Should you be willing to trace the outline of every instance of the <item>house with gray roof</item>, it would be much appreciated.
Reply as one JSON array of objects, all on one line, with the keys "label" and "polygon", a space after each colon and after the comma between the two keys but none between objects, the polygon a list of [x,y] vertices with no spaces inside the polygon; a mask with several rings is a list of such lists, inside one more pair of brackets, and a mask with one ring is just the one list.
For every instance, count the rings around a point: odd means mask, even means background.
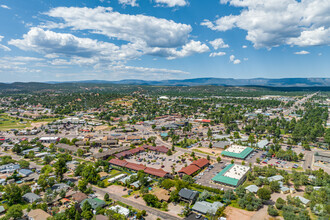
[{"label": "house with gray roof", "polygon": [[180,199],[186,202],[190,203],[194,203],[198,197],[199,195],[200,194],[196,191],[191,190],[184,188],[179,191],[179,193]]},{"label": "house with gray roof", "polygon": [[32,172],[34,171],[32,171],[28,169],[21,169],[18,171],[19,175],[23,176],[21,177],[26,177],[34,173]]},{"label": "house with gray roof", "polygon": [[297,198],[301,201],[304,206],[307,206],[310,202],[311,201],[301,196],[297,196],[294,198]]},{"label": "house with gray roof", "polygon": [[67,191],[69,191],[67,190],[71,187],[70,186],[64,183],[57,183],[59,184],[54,184],[51,188],[52,190],[58,192],[58,193],[62,191],[62,190]]},{"label": "house with gray roof", "polygon": [[36,202],[41,200],[41,197],[36,194],[32,193],[27,193],[22,196],[22,197],[26,202],[31,203]]},{"label": "house with gray roof", "polygon": [[290,188],[284,186],[280,188],[280,192],[283,194],[289,193],[290,192]]},{"label": "house with gray roof", "polygon": [[261,149],[263,149],[263,148],[268,146],[269,145],[269,141],[267,140],[260,140],[257,144],[256,146]]},{"label": "house with gray roof", "polygon": [[245,188],[247,192],[257,193],[257,192],[259,189],[259,187],[255,185],[251,185],[246,187]]},{"label": "house with gray roof", "polygon": [[280,175],[276,175],[274,176],[273,176],[266,178],[270,181],[268,182],[276,181],[280,181],[284,179],[284,177]]},{"label": "house with gray roof", "polygon": [[230,142],[228,141],[219,141],[215,143],[212,145],[212,147],[217,148],[219,148],[224,149],[225,147],[230,145]]},{"label": "house with gray roof", "polygon": [[220,207],[224,206],[225,205],[220,202],[217,202],[211,203],[204,201],[197,201],[192,208],[193,211],[203,214],[208,214],[215,215],[215,214]]},{"label": "house with gray roof", "polygon": [[0,214],[4,213],[6,211],[4,207],[5,206],[0,206]]}]

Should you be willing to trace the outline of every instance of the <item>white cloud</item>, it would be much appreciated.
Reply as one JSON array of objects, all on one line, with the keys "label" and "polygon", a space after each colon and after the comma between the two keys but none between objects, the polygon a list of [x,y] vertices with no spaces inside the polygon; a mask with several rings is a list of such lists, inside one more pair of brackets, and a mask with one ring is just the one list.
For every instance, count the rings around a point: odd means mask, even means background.
[{"label": "white cloud", "polygon": [[[8,47],[4,45],[0,44],[0,49],[4,50],[5,51],[10,51],[12,50]],[[0,34],[0,43],[4,37],[5,36],[1,36]]]},{"label": "white cloud", "polygon": [[242,48],[245,49],[248,47],[245,45],[243,45]]},{"label": "white cloud", "polygon": [[9,61],[22,62],[30,62],[41,61],[45,60],[43,58],[31,57],[17,56],[13,56],[15,57],[2,57],[2,59],[9,60]]},{"label": "white cloud", "polygon": [[5,5],[0,5],[1,8],[7,9],[11,9],[9,6]]},{"label": "white cloud", "polygon": [[296,38],[291,38],[288,40],[288,44],[302,46],[302,47],[309,46],[326,45],[330,45],[330,28],[325,29],[323,26],[316,29],[312,30],[310,30],[302,31],[300,36]]},{"label": "white cloud", "polygon": [[[139,52],[135,50],[133,51],[137,53],[131,53],[127,44],[121,47],[115,45],[111,43],[103,42],[95,40],[88,38],[79,38],[71,34],[57,33],[52,31],[46,30],[46,31],[40,28],[35,27],[30,29],[28,33],[23,35],[23,39],[14,39],[9,41],[8,43],[26,51],[33,51],[45,54],[52,54],[48,56],[55,57],[54,55],[60,55],[71,58],[77,57],[86,58],[91,58],[93,57],[106,59],[112,61],[124,59],[131,59],[137,57],[139,54]],[[125,46],[128,48],[121,49]]]},{"label": "white cloud", "polygon": [[111,38],[137,43],[143,42],[149,47],[176,47],[183,46],[188,40],[189,34],[192,30],[191,26],[189,25],[179,23],[169,20],[157,18],[152,16],[120,14],[120,13],[112,11],[112,8],[99,7],[95,8],[58,7],[51,10],[46,14],[52,17],[62,18],[66,23],[60,24],[50,23],[52,24],[46,24],[47,27],[54,28],[60,28],[71,27],[76,30],[90,30],[91,32],[105,35]]},{"label": "white cloud", "polygon": [[196,53],[203,53],[209,51],[209,47],[205,44],[204,44],[199,41],[197,41],[191,40],[190,42],[184,45],[181,49],[182,50],[178,50],[174,48],[158,48],[160,47],[155,48],[151,48],[145,53],[152,55],[163,57],[167,57],[165,58],[172,60],[170,59],[182,58],[188,56],[190,56]]},{"label": "white cloud", "polygon": [[244,61],[248,61],[248,58],[243,58]]},{"label": "white cloud", "polygon": [[119,3],[125,5],[129,5],[133,7],[135,7],[139,6],[137,2],[137,0],[119,0]]},{"label": "white cloud", "polygon": [[302,55],[310,54],[310,52],[303,50],[302,51],[296,52],[293,54]]},{"label": "white cloud", "polygon": [[189,3],[185,0],[153,0],[157,3],[161,5],[166,5],[168,7],[183,6],[185,6]]},{"label": "white cloud", "polygon": [[223,16],[213,22],[205,19],[201,24],[213,30],[222,31],[226,31],[235,28],[239,28],[247,31],[246,39],[252,42],[255,48],[269,48],[279,46],[284,44],[302,46],[330,45],[330,13],[330,0],[304,0],[300,1],[292,0],[269,0],[265,1],[247,0],[221,0],[222,5],[229,3],[231,6],[243,8],[238,15]]},{"label": "white cloud", "polygon": [[223,39],[221,38],[217,38],[219,39],[216,39],[212,41],[208,42],[213,46],[213,48],[216,50],[220,48],[229,48],[229,45],[224,43]]},{"label": "white cloud", "polygon": [[239,64],[242,62],[238,59],[235,59],[235,56],[233,55],[231,55],[229,59],[231,63],[232,62],[234,64]]},{"label": "white cloud", "polygon": [[222,56],[226,55],[226,53],[224,52],[213,52],[212,54],[211,52],[209,56],[211,57]]}]

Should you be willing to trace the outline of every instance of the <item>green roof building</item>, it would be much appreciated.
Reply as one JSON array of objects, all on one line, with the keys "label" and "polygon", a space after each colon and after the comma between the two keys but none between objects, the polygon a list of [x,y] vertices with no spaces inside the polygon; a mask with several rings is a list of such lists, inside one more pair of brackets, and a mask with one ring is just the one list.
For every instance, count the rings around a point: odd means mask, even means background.
[{"label": "green roof building", "polygon": [[247,172],[251,169],[247,166],[240,165],[234,164],[229,164],[220,172],[215,176],[211,179],[216,183],[217,183],[234,187],[236,187],[243,183],[245,181]]},{"label": "green roof building", "polygon": [[242,146],[236,145],[232,145],[221,153],[222,156],[230,157],[244,160],[247,156],[253,152],[253,148]]}]

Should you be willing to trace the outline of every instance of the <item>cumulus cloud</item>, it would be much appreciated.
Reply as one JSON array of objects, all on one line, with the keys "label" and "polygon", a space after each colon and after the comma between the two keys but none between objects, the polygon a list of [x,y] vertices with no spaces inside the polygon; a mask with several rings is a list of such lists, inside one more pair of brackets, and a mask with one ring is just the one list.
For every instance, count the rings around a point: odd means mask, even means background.
[{"label": "cumulus cloud", "polygon": [[183,6],[185,6],[189,3],[185,0],[154,0],[156,4],[157,2],[160,5],[164,5],[168,7]]},{"label": "cumulus cloud", "polygon": [[1,8],[7,9],[11,9],[9,6],[5,5],[0,5]]},{"label": "cumulus cloud", "polygon": [[221,38],[217,38],[219,39],[216,39],[212,41],[208,42],[213,46],[213,48],[216,50],[220,48],[229,48],[229,45],[224,43],[223,39]]},{"label": "cumulus cloud", "polygon": [[119,3],[125,5],[129,5],[133,7],[135,7],[139,6],[137,2],[137,0],[119,0]]},{"label": "cumulus cloud", "polygon": [[40,52],[46,54],[59,55],[63,55],[67,57],[80,57],[85,58],[98,57],[102,57],[103,59],[114,60],[126,59],[133,58],[140,54],[135,50],[133,50],[137,53],[130,53],[130,51],[121,47],[115,45],[111,43],[98,41],[88,38],[79,38],[71,34],[59,33],[54,32],[49,30],[44,30],[40,28],[32,27],[28,33],[23,35],[23,39],[11,39],[8,43],[26,51],[31,51]]},{"label": "cumulus cloud", "polygon": [[226,31],[235,28],[239,28],[247,31],[246,39],[252,42],[255,48],[270,48],[286,44],[288,45],[307,46],[326,45],[330,45],[330,1],[326,0],[304,0],[300,1],[292,0],[269,0],[265,1],[247,0],[221,0],[222,5],[229,3],[231,6],[243,8],[238,15],[230,15],[221,17],[214,21],[204,20],[201,24],[213,30],[220,31]]},{"label": "cumulus cloud", "polygon": [[[11,51],[11,49],[4,45],[0,44],[0,49],[1,49],[5,51]],[[0,34],[0,43],[4,37],[5,36],[1,36]]]},{"label": "cumulus cloud", "polygon": [[232,54],[229,58],[230,62],[232,62],[234,64],[240,64],[241,62],[239,59],[235,59],[235,56],[233,55]]},{"label": "cumulus cloud", "polygon": [[188,40],[189,34],[192,30],[191,26],[185,24],[177,23],[171,20],[162,19],[151,16],[122,14],[115,12],[110,8],[101,7],[93,8],[59,7],[51,10],[46,14],[50,16],[63,19],[65,23],[56,24],[54,23],[46,25],[51,28],[60,28],[71,27],[76,30],[89,30],[95,33],[106,35],[108,37],[131,42],[144,42],[150,47],[176,47],[183,46]]},{"label": "cumulus cloud", "polygon": [[303,50],[302,51],[296,52],[293,54],[299,55],[303,55],[310,54],[310,52]]},{"label": "cumulus cloud", "polygon": [[224,52],[213,52],[212,54],[211,52],[209,56],[211,57],[222,56],[226,55],[226,53]]},{"label": "cumulus cloud", "polygon": [[242,48],[245,49],[248,47],[245,45],[243,45]]},{"label": "cumulus cloud", "polygon": [[170,59],[182,58],[188,56],[190,56],[196,53],[203,53],[209,51],[209,47],[205,44],[204,44],[199,41],[197,41],[191,40],[190,42],[184,45],[181,49],[182,50],[178,50],[174,48],[158,48],[160,47],[155,48],[151,48],[147,50],[147,54],[163,57],[167,57],[165,58],[172,60]]}]

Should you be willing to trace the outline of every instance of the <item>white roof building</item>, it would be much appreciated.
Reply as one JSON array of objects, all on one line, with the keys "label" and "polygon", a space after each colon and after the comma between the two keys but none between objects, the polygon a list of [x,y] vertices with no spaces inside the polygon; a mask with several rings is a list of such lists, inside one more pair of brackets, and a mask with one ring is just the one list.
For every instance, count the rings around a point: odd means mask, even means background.
[{"label": "white roof building", "polygon": [[128,217],[130,212],[129,209],[123,207],[118,205],[114,206],[113,206],[108,209],[112,210],[115,211],[115,212],[125,216],[126,218]]}]

